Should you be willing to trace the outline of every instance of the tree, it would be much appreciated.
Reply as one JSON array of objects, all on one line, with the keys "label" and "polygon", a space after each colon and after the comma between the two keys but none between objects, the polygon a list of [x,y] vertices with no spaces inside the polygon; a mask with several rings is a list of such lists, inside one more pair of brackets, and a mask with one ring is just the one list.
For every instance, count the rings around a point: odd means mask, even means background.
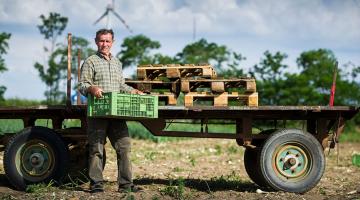
[{"label": "tree", "polygon": [[213,64],[218,71],[220,71],[224,62],[229,60],[229,55],[231,55],[231,53],[226,46],[222,45],[218,45],[215,43],[208,43],[205,39],[201,39],[198,41],[190,44],[184,47],[184,49],[176,55],[176,60],[183,64],[199,64],[206,63]]},{"label": "tree", "polygon": [[[257,86],[260,96],[260,103],[263,105],[328,105],[331,86],[336,59],[332,51],[325,49],[320,49],[302,52],[297,59],[297,64],[300,71],[299,73],[294,73],[286,72],[288,66],[282,63],[287,56],[286,55],[278,52],[273,55],[267,51],[264,53],[265,57],[261,61],[259,65],[255,65],[253,70],[251,72],[257,79]],[[354,81],[356,77],[357,68],[353,67],[351,75],[353,78],[352,82],[346,78],[351,76],[347,74],[340,68],[338,72],[336,85],[335,105],[356,105],[359,103],[360,93],[355,91],[360,91],[359,84]]]},{"label": "tree", "polygon": [[231,52],[232,57],[231,55],[229,58],[229,63],[227,68],[221,67],[219,71],[218,69],[218,76],[226,78],[230,78],[235,77],[235,78],[244,77],[245,75],[244,69],[241,66],[241,62],[246,59],[242,54],[234,52]]},{"label": "tree", "polygon": [[267,51],[264,54],[265,58],[262,58],[259,64],[254,66],[253,70],[250,70],[250,74],[256,78],[257,82],[257,89],[261,95],[260,100],[260,104],[265,105],[282,105],[284,104],[283,100],[286,99],[288,94],[285,92],[284,87],[287,87],[284,84],[285,76],[284,78],[285,71],[289,66],[283,63],[284,59],[286,59],[287,55],[283,53],[277,52],[274,55]]},{"label": "tree", "polygon": [[[2,56],[2,55],[6,54],[9,47],[8,44],[8,40],[10,39],[11,35],[12,34],[3,32],[1,33],[0,34],[0,73],[1,73],[7,70],[5,63],[5,61]],[[4,99],[4,97],[3,96],[6,90],[6,87],[0,85],[0,101],[3,101]]]},{"label": "tree", "polygon": [[[329,100],[330,88],[331,88],[334,70],[337,60],[335,56],[331,50],[325,49],[318,49],[316,50],[312,50],[301,53],[301,54],[297,60],[297,63],[300,70],[302,70],[299,76],[307,80],[306,85],[302,85],[305,87],[313,88],[313,93],[303,94],[304,95],[309,96],[307,104],[322,105],[328,105]],[[348,91],[347,87],[351,87],[346,79],[346,75],[339,67],[337,78],[337,88],[335,97],[336,97],[335,101],[338,105],[342,104],[346,104],[347,101],[351,99],[351,95],[345,93]]]},{"label": "tree", "polygon": [[50,53],[47,47],[44,47],[45,52],[49,52],[49,58],[46,64],[43,65],[37,62],[36,62],[34,66],[39,72],[40,77],[42,81],[44,81],[49,90],[44,93],[47,98],[48,103],[58,102],[61,98],[62,93],[59,91],[59,87],[60,81],[62,77],[61,73],[63,69],[56,64],[55,58],[60,54],[64,54],[63,50],[55,50],[56,42],[57,38],[61,35],[63,31],[66,27],[68,19],[65,17],[60,16],[60,14],[56,13],[50,13],[48,19],[43,15],[39,16],[42,20],[42,25],[38,25],[40,33],[44,36],[45,40],[49,40],[51,42]]},{"label": "tree", "polygon": [[117,55],[117,56],[123,64],[123,68],[126,68],[131,66],[135,66],[141,64],[154,64],[154,60],[158,59],[159,62],[163,59],[170,59],[167,57],[165,57],[159,54],[158,54],[154,58],[150,53],[151,50],[159,49],[161,45],[158,41],[154,41],[147,37],[143,35],[137,35],[135,36],[125,38],[122,44],[121,45],[121,50]]},{"label": "tree", "polygon": [[[41,34],[44,35],[45,39],[50,41],[51,45],[50,54],[53,52],[56,45],[56,43],[58,36],[60,36],[66,27],[67,25],[68,19],[67,17],[63,17],[58,13],[56,13],[50,12],[49,16],[47,19],[44,15],[40,15],[43,24],[37,26],[39,29]],[[47,51],[46,47],[44,51]]]},{"label": "tree", "polygon": [[[68,53],[67,45],[63,44],[59,44],[57,49],[52,53],[49,59],[48,65],[49,65],[47,72],[43,71],[42,68],[38,68],[40,76],[45,83],[52,86],[51,90],[45,92],[46,97],[55,97],[50,100],[51,103],[61,102],[65,102],[65,92],[59,90],[62,82],[66,82],[64,81],[67,80],[67,51]],[[71,72],[73,77],[77,77],[77,50],[80,49],[82,53],[80,59],[83,60],[96,52],[95,50],[90,48],[90,43],[85,39],[80,37],[72,36],[72,62]]]}]

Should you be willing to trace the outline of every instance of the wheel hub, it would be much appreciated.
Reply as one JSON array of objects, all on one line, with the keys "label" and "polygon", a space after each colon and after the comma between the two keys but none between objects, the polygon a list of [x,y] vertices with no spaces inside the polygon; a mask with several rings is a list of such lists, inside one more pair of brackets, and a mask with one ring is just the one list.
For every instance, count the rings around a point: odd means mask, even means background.
[{"label": "wheel hub", "polygon": [[44,163],[44,158],[42,154],[38,153],[33,153],[32,156],[31,154],[29,159],[31,164],[34,168],[38,168],[42,166]]},{"label": "wheel hub", "polygon": [[24,174],[24,176],[35,177],[41,177],[46,176],[46,174],[50,173],[53,168],[53,162],[54,154],[51,148],[46,144],[42,141],[41,142],[36,140],[32,141],[30,141],[23,147],[21,152],[19,152],[20,154],[21,160],[22,160],[20,165],[22,170]]},{"label": "wheel hub", "polygon": [[302,148],[296,145],[285,144],[278,149],[275,154],[275,168],[277,172],[287,179],[292,178],[296,178],[304,176],[308,172],[309,158]]}]

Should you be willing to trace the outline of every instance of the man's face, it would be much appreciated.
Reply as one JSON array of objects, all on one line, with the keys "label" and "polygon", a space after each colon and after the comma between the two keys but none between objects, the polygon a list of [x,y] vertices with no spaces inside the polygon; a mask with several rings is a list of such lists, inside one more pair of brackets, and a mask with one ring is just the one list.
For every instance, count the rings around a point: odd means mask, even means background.
[{"label": "man's face", "polygon": [[98,52],[99,52],[105,55],[109,55],[110,53],[111,48],[113,43],[112,35],[109,33],[105,34],[98,35],[98,36],[95,42],[98,48]]}]

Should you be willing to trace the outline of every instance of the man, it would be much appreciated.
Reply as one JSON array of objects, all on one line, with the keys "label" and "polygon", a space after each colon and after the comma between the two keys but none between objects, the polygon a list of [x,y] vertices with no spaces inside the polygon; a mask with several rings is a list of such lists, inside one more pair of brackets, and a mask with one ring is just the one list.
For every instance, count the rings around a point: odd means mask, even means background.
[{"label": "man", "polygon": [[[133,185],[130,158],[130,149],[131,143],[126,122],[118,119],[103,119],[87,118],[88,126],[89,160],[90,192],[104,192],[103,185],[103,149],[107,136],[116,152],[117,156],[118,174],[117,180],[119,188],[118,192],[124,192],[129,191],[136,192],[141,189]],[[122,91],[134,94],[141,94],[143,93],[125,84],[122,72],[122,65],[120,61],[111,54],[111,48],[114,41],[114,34],[112,30],[102,29],[96,32],[95,42],[98,49],[96,54],[89,57],[84,61],[81,70],[81,75],[79,83],[79,91],[86,96],[90,94],[98,98],[102,97],[103,92],[118,92]]]}]

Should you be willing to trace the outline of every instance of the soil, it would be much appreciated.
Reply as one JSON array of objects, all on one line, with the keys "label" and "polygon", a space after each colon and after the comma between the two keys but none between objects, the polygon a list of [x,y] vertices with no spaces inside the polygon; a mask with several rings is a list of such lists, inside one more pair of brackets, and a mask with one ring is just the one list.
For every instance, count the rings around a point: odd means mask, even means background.
[{"label": "soil", "polygon": [[90,194],[88,190],[88,183],[80,184],[75,187],[43,187],[30,193],[15,190],[8,182],[2,167],[2,154],[0,160],[0,199],[69,199],[73,200],[90,199],[197,199],[282,199],[290,200],[294,199],[360,199],[360,168],[351,164],[351,154],[360,153],[360,143],[340,143],[338,150],[325,151],[327,164],[325,174],[317,186],[305,194],[298,194],[282,192],[267,191],[263,188],[260,188],[249,179],[244,168],[243,159],[244,148],[238,146],[234,140],[207,139],[185,139],[185,140],[157,143],[141,140],[133,140],[132,151],[132,159],[135,184],[145,189],[141,192],[133,193],[118,193],[116,180],[117,172],[115,153],[108,142],[107,145],[107,161],[104,172],[105,184],[105,192],[100,194]]}]

